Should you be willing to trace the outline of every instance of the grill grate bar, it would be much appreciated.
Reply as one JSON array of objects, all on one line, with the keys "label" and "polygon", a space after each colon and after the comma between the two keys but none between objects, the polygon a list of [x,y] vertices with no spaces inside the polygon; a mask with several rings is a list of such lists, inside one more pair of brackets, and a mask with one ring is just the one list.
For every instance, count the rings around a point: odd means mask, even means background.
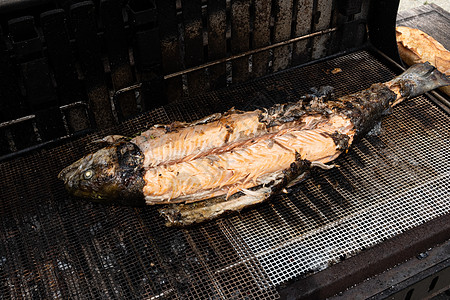
[{"label": "grill grate bar", "polygon": [[[289,193],[276,196],[269,202],[227,217],[187,229],[166,228],[155,207],[137,208],[107,206],[69,198],[55,176],[63,167],[98,147],[90,142],[109,134],[133,135],[153,124],[177,120],[191,121],[212,113],[229,109],[253,109],[277,103],[296,100],[313,86],[332,85],[337,96],[367,88],[372,82],[382,82],[392,78],[394,72],[366,51],[357,52],[301,68],[296,68],[244,84],[194,97],[183,103],[175,103],[125,122],[114,129],[105,130],[51,149],[44,149],[10,161],[1,162],[0,218],[0,296],[7,298],[28,298],[71,297],[105,299],[143,297],[151,299],[182,298],[242,299],[248,297],[274,299],[278,297],[275,287],[294,277],[320,270],[383,240],[444,214],[450,213],[450,198],[447,183],[450,178],[450,117],[423,96],[399,105],[382,123],[381,130],[361,140],[344,156],[338,159],[336,168],[329,170],[317,170],[304,182],[289,189]],[[328,72],[338,67],[343,71],[335,74]]]}]

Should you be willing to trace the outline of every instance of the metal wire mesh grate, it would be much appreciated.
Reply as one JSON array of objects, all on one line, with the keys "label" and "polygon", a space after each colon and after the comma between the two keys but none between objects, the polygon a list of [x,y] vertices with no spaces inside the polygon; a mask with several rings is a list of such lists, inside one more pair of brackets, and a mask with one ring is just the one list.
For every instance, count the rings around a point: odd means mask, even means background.
[{"label": "metal wire mesh grate", "polygon": [[[348,155],[337,160],[339,167],[329,172],[320,171],[304,184],[294,188],[289,195],[280,197],[267,206],[266,212],[255,210],[247,212],[231,219],[238,233],[256,256],[274,284],[279,284],[306,271],[319,270],[346,257],[420,224],[439,216],[450,212],[448,183],[450,179],[450,155],[448,151],[450,132],[446,126],[450,119],[433,106],[424,97],[420,97],[395,109],[394,115],[387,118],[382,124],[383,134],[369,136],[356,145]],[[298,225],[291,222],[295,215],[302,223],[301,229],[305,232],[299,232]],[[309,206],[310,212],[304,209],[305,204]],[[258,235],[253,234],[258,229]],[[284,205],[277,204],[282,201]]]},{"label": "metal wire mesh grate", "polygon": [[[450,140],[449,117],[437,108],[425,97],[419,97],[399,106],[383,121],[381,132],[369,136],[356,144],[348,154],[337,160],[339,167],[328,171],[317,171],[307,181],[292,188],[289,194],[277,196],[270,202],[239,214],[187,229],[167,229],[154,207],[138,208],[105,206],[69,198],[56,176],[60,169],[97,147],[89,142],[107,134],[116,133],[130,135],[156,123],[165,123],[175,120],[191,121],[213,112],[223,111],[231,107],[251,109],[296,99],[311,87],[328,84],[336,87],[336,94],[340,95],[366,88],[372,83],[389,80],[394,73],[365,50],[302,68],[296,68],[246,84],[189,99],[181,104],[173,104],[124,123],[117,128],[102,132],[50,149],[46,149],[0,164],[1,183],[0,196],[0,289],[2,298],[84,298],[103,299],[141,298],[234,299],[257,298],[274,299],[278,297],[275,286],[295,276],[322,269],[367,247],[450,211],[450,196],[447,185],[450,175]],[[341,72],[330,72],[339,67]]]}]

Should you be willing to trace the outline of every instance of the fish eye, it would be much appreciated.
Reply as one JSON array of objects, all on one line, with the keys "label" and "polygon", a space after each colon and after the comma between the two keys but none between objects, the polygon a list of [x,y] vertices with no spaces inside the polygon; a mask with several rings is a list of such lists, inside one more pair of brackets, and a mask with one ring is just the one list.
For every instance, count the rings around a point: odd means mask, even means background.
[{"label": "fish eye", "polygon": [[88,170],[83,173],[83,175],[84,179],[88,180],[88,179],[92,178],[92,177],[94,173],[91,169]]}]

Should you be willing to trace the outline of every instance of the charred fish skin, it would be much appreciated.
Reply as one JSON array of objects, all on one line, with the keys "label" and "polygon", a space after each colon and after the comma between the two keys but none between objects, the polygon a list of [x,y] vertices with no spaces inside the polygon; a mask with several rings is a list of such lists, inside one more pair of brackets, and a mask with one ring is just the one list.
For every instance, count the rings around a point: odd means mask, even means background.
[{"label": "charred fish skin", "polygon": [[129,205],[145,204],[164,204],[181,203],[179,207],[172,206],[172,212],[160,211],[171,223],[190,224],[215,218],[226,212],[237,211],[270,198],[280,187],[302,178],[301,174],[295,179],[283,175],[292,163],[306,161],[312,166],[326,167],[325,163],[332,161],[349,148],[355,139],[362,136],[394,105],[406,98],[410,98],[434,88],[450,84],[450,79],[436,70],[429,63],[413,67],[401,75],[386,83],[373,84],[369,89],[333,100],[329,88],[292,103],[280,104],[268,109],[245,112],[233,110],[223,114],[216,114],[191,124],[175,122],[171,125],[156,126],[129,141],[118,138],[111,139],[112,145],[89,155],[63,170],[59,177],[65,181],[67,190],[75,196],[89,197],[98,201],[108,201]]},{"label": "charred fish skin", "polygon": [[224,215],[237,212],[252,207],[265,201],[271,197],[279,193],[290,183],[294,181],[300,182],[308,176],[312,165],[309,161],[301,159],[299,154],[296,152],[296,158],[287,169],[277,172],[269,183],[254,187],[250,189],[241,191],[235,194],[228,199],[222,196],[195,203],[179,204],[169,205],[159,210],[160,214],[165,218],[167,227],[182,227],[189,226],[211,220]]},{"label": "charred fish skin", "polygon": [[355,139],[358,139],[362,137],[372,128],[374,124],[382,118],[391,107],[394,102],[397,98],[396,94],[384,84],[373,84],[372,86],[365,90],[352,94],[341,97],[334,102],[333,112],[339,114],[343,115],[349,118],[353,124],[356,131],[355,135]]},{"label": "charred fish skin", "polygon": [[58,178],[64,181],[66,189],[73,196],[90,199],[96,202],[107,204],[117,204],[135,206],[143,206],[145,203],[142,191],[144,186],[143,175],[143,162],[144,156],[141,150],[133,143],[124,141],[120,141],[93,153],[89,154],[64,169],[59,173]]}]

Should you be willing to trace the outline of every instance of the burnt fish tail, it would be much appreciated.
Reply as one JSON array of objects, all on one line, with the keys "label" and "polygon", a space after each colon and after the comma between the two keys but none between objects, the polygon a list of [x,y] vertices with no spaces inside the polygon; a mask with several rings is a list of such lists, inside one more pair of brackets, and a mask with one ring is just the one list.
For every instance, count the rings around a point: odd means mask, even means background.
[{"label": "burnt fish tail", "polygon": [[428,62],[414,65],[398,76],[391,80],[385,83],[377,83],[365,90],[341,97],[331,105],[341,113],[352,119],[356,131],[355,140],[360,138],[366,134],[373,126],[377,122],[385,115],[390,112],[392,107],[407,99],[415,97],[440,87],[450,85],[450,76],[442,73]]},{"label": "burnt fish tail", "polygon": [[223,114],[217,114],[190,124],[176,122],[169,125],[157,125],[130,140],[119,138],[110,139],[111,145],[83,158],[61,171],[60,176],[70,194],[103,202],[114,202],[128,205],[157,204],[169,204],[160,212],[171,225],[187,225],[215,218],[227,212],[235,211],[264,201],[290,183],[300,181],[312,166],[327,168],[325,164],[332,161],[349,148],[356,138],[363,136],[386,112],[389,108],[403,100],[450,83],[448,78],[428,64],[421,64],[412,67],[401,75],[388,82],[375,84],[368,89],[335,99],[327,93],[310,95],[302,98],[297,102],[276,105],[270,108],[246,112],[231,110]]},{"label": "burnt fish tail", "polygon": [[[268,185],[272,179],[272,174],[289,166],[295,159],[295,153],[299,154],[302,159],[318,163],[327,163],[332,161],[349,148],[355,139],[361,137],[372,128],[374,123],[380,120],[388,109],[403,99],[411,97],[446,84],[444,76],[427,63],[413,67],[393,80],[386,83],[378,83],[365,90],[333,100],[315,99],[308,101],[279,105],[259,113],[258,121],[244,123],[251,129],[262,127],[252,135],[246,136],[243,142],[233,139],[225,148],[215,147],[212,151],[206,150],[192,159],[182,160],[169,164],[161,164],[148,168],[144,176],[145,183],[144,194],[148,204],[190,203],[225,195],[227,199],[237,192],[260,185]],[[205,141],[212,136],[203,137],[200,133],[194,136]],[[210,128],[220,128],[219,124],[210,123]],[[239,119],[233,126],[241,125]],[[192,133],[196,129],[188,129]]]}]

